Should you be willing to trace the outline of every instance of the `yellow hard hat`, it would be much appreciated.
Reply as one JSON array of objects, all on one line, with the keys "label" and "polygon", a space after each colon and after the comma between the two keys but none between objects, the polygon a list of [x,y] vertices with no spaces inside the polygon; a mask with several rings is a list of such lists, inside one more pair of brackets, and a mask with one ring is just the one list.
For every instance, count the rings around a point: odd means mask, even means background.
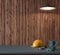
[{"label": "yellow hard hat", "polygon": [[31,47],[35,48],[38,47],[42,47],[43,45],[41,40],[36,40],[34,41],[33,42],[33,43]]}]

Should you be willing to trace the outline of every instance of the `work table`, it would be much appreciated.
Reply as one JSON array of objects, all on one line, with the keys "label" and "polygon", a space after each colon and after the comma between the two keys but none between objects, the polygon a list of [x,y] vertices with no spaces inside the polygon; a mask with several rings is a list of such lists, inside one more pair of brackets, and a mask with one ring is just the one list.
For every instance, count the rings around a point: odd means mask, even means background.
[{"label": "work table", "polygon": [[0,54],[60,54],[60,46],[57,46],[55,51],[47,51],[45,50],[46,49],[42,50],[39,48],[33,48],[29,46],[0,46]]}]

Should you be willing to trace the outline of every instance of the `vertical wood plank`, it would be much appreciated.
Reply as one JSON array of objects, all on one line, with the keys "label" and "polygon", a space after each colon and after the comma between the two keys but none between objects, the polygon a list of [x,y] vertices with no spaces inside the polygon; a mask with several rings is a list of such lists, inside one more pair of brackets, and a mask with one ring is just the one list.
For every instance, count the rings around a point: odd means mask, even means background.
[{"label": "vertical wood plank", "polygon": [[29,25],[29,21],[28,23],[29,15],[28,11],[29,13],[29,7],[28,9],[29,5],[29,1],[27,0],[26,1],[26,20],[25,18],[26,22],[25,20],[26,24],[26,45],[30,44],[28,42],[29,35],[28,37],[28,35],[29,31],[28,33]]},{"label": "vertical wood plank", "polygon": [[22,11],[23,11],[22,7],[23,5],[22,0],[20,0],[20,45],[24,44],[22,42],[22,31],[23,33],[22,28],[22,20],[23,22],[22,17],[22,13],[23,15]]},{"label": "vertical wood plank", "polygon": [[2,37],[1,35],[2,39],[1,37],[2,43],[3,46],[5,43],[5,0],[1,0],[1,4],[2,2],[1,7],[2,11],[1,9],[2,14],[1,12],[2,16],[1,14],[1,29],[2,27],[1,32]]},{"label": "vertical wood plank", "polygon": [[10,1],[6,0],[5,3],[5,45],[10,45],[10,36],[11,38],[10,34],[11,30],[10,32],[10,24],[11,26],[10,22],[10,18],[11,20],[10,15],[11,17],[10,10],[11,6],[9,5],[11,5]]},{"label": "vertical wood plank", "polygon": [[1,15],[2,11],[1,13],[2,9],[1,6],[2,8],[1,3],[2,3],[1,0],[0,1],[0,46],[2,44],[2,40],[1,31],[1,21],[2,13]]},{"label": "vertical wood plank", "polygon": [[15,1],[17,2],[16,7],[16,34],[17,40],[16,38],[17,44],[18,46],[20,43],[20,0]]},{"label": "vertical wood plank", "polygon": [[12,11],[11,9],[12,13],[11,17],[12,15],[11,22],[11,45],[16,45],[17,44],[16,39],[17,39],[16,32],[16,7],[17,3],[16,5],[16,0],[12,0]]}]

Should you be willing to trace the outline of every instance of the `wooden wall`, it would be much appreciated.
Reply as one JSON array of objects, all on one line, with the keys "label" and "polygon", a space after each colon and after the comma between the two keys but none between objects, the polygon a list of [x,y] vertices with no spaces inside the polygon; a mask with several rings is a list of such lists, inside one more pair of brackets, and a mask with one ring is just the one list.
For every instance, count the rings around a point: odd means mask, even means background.
[{"label": "wooden wall", "polygon": [[[37,39],[41,39],[43,42],[45,46],[49,40],[56,40],[57,45],[60,45],[60,0],[0,0],[0,45],[31,45],[33,41],[33,40]],[[56,10],[52,11],[41,11],[39,8],[46,3],[47,2],[52,5],[56,6]]]}]

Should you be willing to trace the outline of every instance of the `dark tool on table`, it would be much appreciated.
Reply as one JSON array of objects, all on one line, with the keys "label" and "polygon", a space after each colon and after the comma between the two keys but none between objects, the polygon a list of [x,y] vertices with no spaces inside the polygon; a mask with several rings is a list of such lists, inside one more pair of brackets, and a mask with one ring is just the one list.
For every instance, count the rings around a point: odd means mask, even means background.
[{"label": "dark tool on table", "polygon": [[51,40],[53,41],[49,41],[46,49],[48,51],[55,51],[55,43],[56,45],[55,41]]}]

